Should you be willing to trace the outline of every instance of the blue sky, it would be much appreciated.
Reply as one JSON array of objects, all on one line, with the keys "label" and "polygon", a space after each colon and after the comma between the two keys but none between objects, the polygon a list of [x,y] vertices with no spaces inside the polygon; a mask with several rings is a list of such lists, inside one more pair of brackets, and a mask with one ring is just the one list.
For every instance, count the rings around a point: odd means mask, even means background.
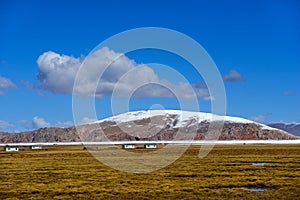
[{"label": "blue sky", "polygon": [[[300,98],[300,3],[296,0],[212,1],[147,1],[132,0],[128,1],[115,0],[105,1],[8,1],[0,0],[0,7],[0,127],[0,131],[19,131],[28,130],[45,126],[71,126],[73,121],[72,110],[72,95],[64,90],[65,84],[50,85],[46,87],[37,76],[38,72],[44,67],[43,75],[48,76],[47,62],[39,65],[37,61],[39,57],[50,51],[60,58],[63,54],[70,60],[83,58],[102,41],[118,33],[129,29],[143,27],[162,27],[172,29],[186,34],[201,44],[212,57],[224,79],[227,98],[227,114],[251,119],[265,123],[282,121],[287,122],[300,122],[299,106]],[[185,76],[192,85],[201,82],[201,77],[195,76],[193,69],[187,62],[166,53],[148,50],[126,54],[126,59],[134,60],[137,65],[144,63],[157,62],[169,65]],[[160,104],[168,109],[180,109],[177,99],[157,96],[156,98],[137,98],[130,101],[130,110],[147,109],[156,104]],[[110,98],[105,96],[96,100],[97,114],[99,119],[110,116]],[[210,102],[199,97],[200,110],[210,112]],[[82,122],[90,120],[84,118]],[[59,72],[54,73],[59,76]]]}]

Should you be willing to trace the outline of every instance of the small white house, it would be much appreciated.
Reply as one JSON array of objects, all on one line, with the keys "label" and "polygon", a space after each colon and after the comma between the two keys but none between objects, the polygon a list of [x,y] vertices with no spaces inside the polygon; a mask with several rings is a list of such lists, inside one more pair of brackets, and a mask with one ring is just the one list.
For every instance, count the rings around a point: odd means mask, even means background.
[{"label": "small white house", "polygon": [[144,147],[146,149],[153,149],[157,148],[157,145],[155,144],[145,144]]},{"label": "small white house", "polygon": [[122,147],[122,149],[134,149],[135,147],[135,145],[133,144],[123,144]]},{"label": "small white house", "polygon": [[7,152],[14,152],[19,151],[19,148],[17,147],[6,146],[4,150]]},{"label": "small white house", "polygon": [[42,146],[38,145],[34,145],[36,146],[31,146],[31,150],[41,150],[42,148]]}]

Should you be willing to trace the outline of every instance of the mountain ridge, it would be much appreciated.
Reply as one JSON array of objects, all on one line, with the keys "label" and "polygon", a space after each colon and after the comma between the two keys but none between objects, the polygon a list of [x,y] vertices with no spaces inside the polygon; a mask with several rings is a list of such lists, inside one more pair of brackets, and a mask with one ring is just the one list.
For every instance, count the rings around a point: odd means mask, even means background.
[{"label": "mountain ridge", "polygon": [[[31,131],[11,134],[5,133],[0,133],[0,143],[36,142],[72,142],[89,141],[94,142],[109,141],[128,141],[147,140],[151,141],[160,140],[183,140],[187,139],[202,140],[209,139],[211,135],[214,139],[225,140],[282,140],[297,139],[297,137],[284,131],[261,124],[242,118],[226,116],[222,117],[208,113],[183,111],[177,110],[148,110],[144,111],[138,111],[125,113],[88,124],[81,125],[76,127],[74,126],[67,128],[57,128],[53,127],[47,128],[43,128]],[[224,119],[224,125],[221,131],[215,125]]]},{"label": "mountain ridge", "polygon": [[284,123],[278,122],[280,123],[272,123],[268,124],[268,126],[282,130],[297,136],[300,137],[300,123]]}]

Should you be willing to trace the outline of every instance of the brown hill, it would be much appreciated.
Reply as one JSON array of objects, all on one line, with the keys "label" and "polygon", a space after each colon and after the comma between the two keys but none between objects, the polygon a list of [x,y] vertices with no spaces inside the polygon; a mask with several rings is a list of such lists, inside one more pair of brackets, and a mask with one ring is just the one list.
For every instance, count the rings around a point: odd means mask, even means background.
[{"label": "brown hill", "polygon": [[[38,142],[73,142],[88,141],[92,142],[112,140],[114,141],[156,140],[191,139],[192,135],[194,140],[207,140],[209,125],[213,121],[209,118],[210,114],[195,113],[187,112],[183,114],[178,111],[162,111],[155,113],[151,113],[145,114],[149,111],[139,111],[141,112],[128,113],[104,120],[91,124],[82,125],[77,127],[63,128],[43,128],[36,130],[11,134],[5,133],[0,133],[0,143]],[[218,138],[221,140],[284,140],[297,139],[297,137],[286,132],[256,123],[245,119],[230,117],[226,117],[224,125]],[[212,129],[210,133],[219,134],[218,130]]]}]

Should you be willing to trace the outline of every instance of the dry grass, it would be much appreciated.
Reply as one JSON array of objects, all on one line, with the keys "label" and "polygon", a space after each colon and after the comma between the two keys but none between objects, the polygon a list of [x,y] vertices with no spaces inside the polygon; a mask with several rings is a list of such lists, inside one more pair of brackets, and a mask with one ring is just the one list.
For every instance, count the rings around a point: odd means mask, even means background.
[{"label": "dry grass", "polygon": [[[300,145],[224,145],[215,147],[208,156],[203,159],[198,159],[199,146],[193,146],[179,159],[174,163],[158,171],[150,173],[132,174],[113,170],[99,162],[87,151],[80,147],[54,147],[39,151],[32,151],[26,150],[14,153],[0,152],[0,165],[1,169],[0,176],[1,181],[0,188],[0,199],[154,199],[273,199],[299,199],[300,189]],[[261,187],[271,189],[264,192],[250,192],[243,189],[245,187]],[[267,162],[267,165],[258,167],[252,166],[251,162]]]}]

